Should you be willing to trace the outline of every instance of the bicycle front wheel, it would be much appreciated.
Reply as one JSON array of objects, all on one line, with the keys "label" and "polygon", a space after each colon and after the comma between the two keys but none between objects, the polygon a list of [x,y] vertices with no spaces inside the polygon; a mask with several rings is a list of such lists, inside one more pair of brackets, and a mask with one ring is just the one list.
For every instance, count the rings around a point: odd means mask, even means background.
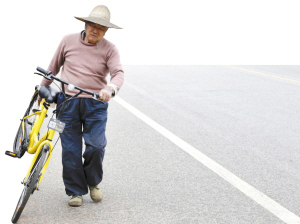
[{"label": "bicycle front wheel", "polygon": [[35,190],[37,186],[41,173],[42,169],[44,165],[48,154],[49,148],[49,146],[44,146],[41,150],[33,167],[26,181],[26,183],[24,183],[24,188],[21,195],[19,200],[12,218],[12,223],[16,223],[18,220],[30,196]]}]

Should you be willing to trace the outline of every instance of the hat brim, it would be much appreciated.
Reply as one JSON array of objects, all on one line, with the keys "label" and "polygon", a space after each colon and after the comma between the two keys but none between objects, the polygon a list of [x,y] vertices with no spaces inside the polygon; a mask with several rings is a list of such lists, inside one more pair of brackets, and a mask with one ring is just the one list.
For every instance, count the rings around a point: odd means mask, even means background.
[{"label": "hat brim", "polygon": [[117,26],[117,25],[111,23],[104,19],[97,17],[77,17],[73,16],[77,19],[84,22],[92,22],[109,28],[122,29],[122,28]]}]

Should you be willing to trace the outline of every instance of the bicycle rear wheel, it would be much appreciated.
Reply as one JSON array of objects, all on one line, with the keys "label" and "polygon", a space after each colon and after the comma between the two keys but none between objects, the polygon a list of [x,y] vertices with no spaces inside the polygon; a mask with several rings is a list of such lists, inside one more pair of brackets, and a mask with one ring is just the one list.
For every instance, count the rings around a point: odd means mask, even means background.
[{"label": "bicycle rear wheel", "polygon": [[[23,136],[22,126],[22,122],[21,122],[16,135],[13,146],[13,152],[21,157],[23,156],[27,149],[29,142],[29,135],[34,123],[36,116],[37,115],[34,115],[25,120],[24,125],[25,123],[25,133]],[[32,110],[40,108],[38,106],[37,97],[38,99],[38,91],[36,90],[32,98],[28,107],[25,112],[24,117],[25,117],[33,113]]]},{"label": "bicycle rear wheel", "polygon": [[21,195],[17,205],[14,213],[12,219],[11,218],[12,223],[16,223],[18,220],[30,196],[35,190],[37,186],[40,177],[41,171],[45,163],[49,150],[49,146],[45,145],[41,150],[35,163],[26,181],[26,183],[24,183],[24,188]]},{"label": "bicycle rear wheel", "polygon": [[18,130],[14,141],[13,152],[17,154],[19,154],[21,152],[22,152],[21,154],[24,154],[26,150],[22,150],[23,147],[21,147],[25,144],[22,144],[23,139],[22,126],[22,121],[21,123]]}]

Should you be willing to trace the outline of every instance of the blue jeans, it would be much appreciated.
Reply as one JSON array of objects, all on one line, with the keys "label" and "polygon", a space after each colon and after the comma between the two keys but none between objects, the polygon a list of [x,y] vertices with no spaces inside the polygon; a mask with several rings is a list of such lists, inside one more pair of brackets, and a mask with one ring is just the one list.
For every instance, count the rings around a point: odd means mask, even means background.
[{"label": "blue jeans", "polygon": [[[95,186],[102,181],[103,173],[102,165],[105,151],[106,142],[105,132],[107,120],[107,113],[108,103],[103,104],[90,98],[75,98],[67,103],[61,115],[60,120],[66,124],[63,133],[60,133],[62,148],[63,179],[67,196],[88,194],[88,185]],[[63,95],[60,93],[57,104],[58,114],[62,108],[58,106],[63,102]],[[82,156],[82,138],[84,138],[86,148]],[[83,156],[84,161],[81,160]]]}]

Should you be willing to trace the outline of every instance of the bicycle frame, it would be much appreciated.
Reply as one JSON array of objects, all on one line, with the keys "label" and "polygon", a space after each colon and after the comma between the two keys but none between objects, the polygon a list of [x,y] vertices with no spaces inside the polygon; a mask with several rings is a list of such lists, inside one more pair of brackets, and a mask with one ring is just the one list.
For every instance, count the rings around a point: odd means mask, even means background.
[{"label": "bicycle frame", "polygon": [[39,111],[33,113],[23,118],[22,124],[23,130],[23,134],[24,132],[24,123],[26,119],[34,115],[38,115],[37,116],[35,120],[34,125],[29,135],[29,144],[27,150],[27,152],[31,154],[35,154],[31,163],[28,171],[24,179],[23,184],[25,183],[33,167],[40,152],[44,145],[48,144],[50,149],[49,152],[46,162],[42,170],[42,173],[39,179],[36,189],[38,189],[38,187],[43,177],[49,163],[50,159],[52,155],[53,147],[52,140],[54,136],[55,132],[55,130],[49,129],[50,130],[46,133],[44,135],[39,141],[38,138],[38,134],[41,127],[46,116],[48,109],[48,108],[44,106],[45,101],[44,98],[40,104]]}]

